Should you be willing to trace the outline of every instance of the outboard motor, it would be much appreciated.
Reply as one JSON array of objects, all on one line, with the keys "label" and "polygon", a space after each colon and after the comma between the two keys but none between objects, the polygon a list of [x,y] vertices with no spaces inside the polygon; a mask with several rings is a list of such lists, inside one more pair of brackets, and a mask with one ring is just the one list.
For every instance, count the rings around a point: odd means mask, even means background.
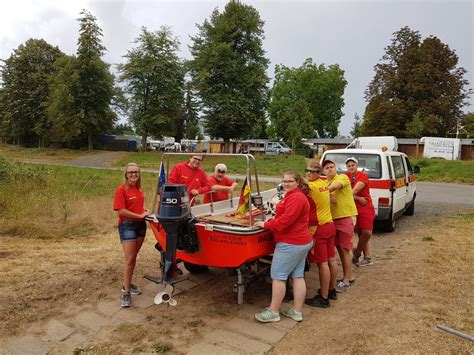
[{"label": "outboard motor", "polygon": [[159,221],[166,233],[166,245],[164,267],[162,270],[162,276],[161,283],[168,284],[173,284],[182,280],[175,277],[177,269],[176,262],[176,253],[179,234],[186,226],[191,217],[188,189],[186,185],[172,184],[165,184],[162,191],[159,211],[157,217]]}]

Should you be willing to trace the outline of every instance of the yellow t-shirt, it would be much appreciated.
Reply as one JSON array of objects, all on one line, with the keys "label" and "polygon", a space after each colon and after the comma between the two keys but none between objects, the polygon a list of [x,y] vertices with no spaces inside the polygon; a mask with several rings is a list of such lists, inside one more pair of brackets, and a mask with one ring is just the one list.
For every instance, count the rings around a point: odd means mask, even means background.
[{"label": "yellow t-shirt", "polygon": [[316,204],[317,210],[318,224],[321,225],[327,223],[332,222],[331,210],[329,193],[328,188],[327,190],[328,185],[326,181],[321,179],[315,180],[317,181],[307,182],[311,190],[310,195]]},{"label": "yellow t-shirt", "polygon": [[344,188],[336,190],[333,193],[336,199],[336,204],[331,203],[331,210],[332,218],[336,219],[353,216],[357,216],[357,209],[354,201],[353,194],[350,181],[348,177],[344,174],[338,174],[331,180],[328,179],[328,186],[337,183],[341,183]]}]

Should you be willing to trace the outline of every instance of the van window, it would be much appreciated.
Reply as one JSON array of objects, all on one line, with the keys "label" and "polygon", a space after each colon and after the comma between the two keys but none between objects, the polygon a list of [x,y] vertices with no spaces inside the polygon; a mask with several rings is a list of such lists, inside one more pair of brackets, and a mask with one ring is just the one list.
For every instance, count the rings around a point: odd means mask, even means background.
[{"label": "van window", "polygon": [[325,155],[324,159],[330,159],[336,163],[337,170],[338,174],[347,171],[345,163],[346,159],[350,157],[355,157],[358,161],[358,167],[360,171],[363,171],[368,174],[369,178],[375,179],[379,179],[382,177],[381,166],[381,159],[379,154],[365,154],[357,153],[359,154],[349,153],[329,153]]},{"label": "van window", "polygon": [[405,173],[403,164],[401,156],[391,156],[391,158],[395,174],[395,177],[396,179],[405,177]]},{"label": "van window", "polygon": [[404,159],[406,163],[409,174],[409,175],[413,175],[413,169],[408,158],[406,157],[404,157]]},{"label": "van window", "polygon": [[392,179],[393,179],[393,173],[390,162],[389,156],[386,156],[386,160],[388,168],[389,174],[389,178]]}]

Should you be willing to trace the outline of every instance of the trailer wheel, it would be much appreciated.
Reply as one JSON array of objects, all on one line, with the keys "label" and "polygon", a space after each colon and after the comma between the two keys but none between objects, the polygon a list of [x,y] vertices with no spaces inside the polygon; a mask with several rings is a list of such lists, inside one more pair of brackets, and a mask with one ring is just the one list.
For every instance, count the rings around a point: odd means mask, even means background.
[{"label": "trailer wheel", "polygon": [[191,273],[195,274],[199,274],[207,272],[209,269],[209,267],[207,266],[194,264],[185,261],[183,262],[186,269]]}]

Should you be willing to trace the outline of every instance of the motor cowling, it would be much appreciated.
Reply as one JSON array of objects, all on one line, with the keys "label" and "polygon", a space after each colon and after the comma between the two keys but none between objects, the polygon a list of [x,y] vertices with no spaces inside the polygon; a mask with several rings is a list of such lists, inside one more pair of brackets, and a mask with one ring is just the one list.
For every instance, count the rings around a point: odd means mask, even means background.
[{"label": "motor cowling", "polygon": [[176,252],[180,233],[187,225],[191,217],[188,189],[186,185],[176,184],[165,184],[161,194],[160,205],[157,218],[166,233],[166,243],[164,269],[162,271],[162,283],[176,283]]},{"label": "motor cowling", "polygon": [[160,207],[157,216],[157,218],[165,230],[166,233],[175,233],[179,230],[181,225],[185,223],[189,219],[191,215],[190,211],[189,196],[188,190],[186,185],[176,184],[164,184],[160,201]]}]

